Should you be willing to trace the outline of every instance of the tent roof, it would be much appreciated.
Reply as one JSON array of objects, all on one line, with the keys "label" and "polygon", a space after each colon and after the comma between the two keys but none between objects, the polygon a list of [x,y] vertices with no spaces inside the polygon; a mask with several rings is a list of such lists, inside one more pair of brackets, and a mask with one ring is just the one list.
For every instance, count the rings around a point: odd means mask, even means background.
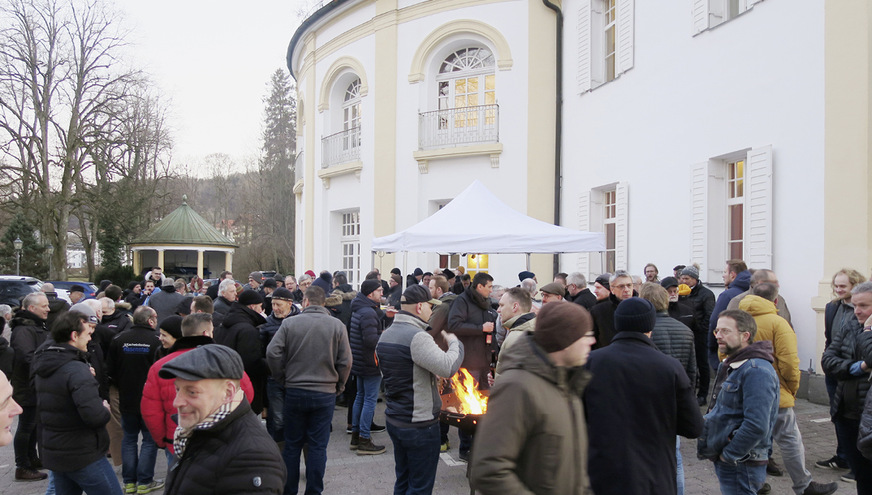
[{"label": "tent roof", "polygon": [[[479,181],[475,180],[461,193],[436,213],[403,231],[383,237],[373,239],[372,251],[398,252],[402,251],[452,253],[559,253],[605,251],[605,237],[603,233],[584,232],[547,223],[522,214],[508,206],[494,195]],[[482,212],[478,216],[471,212]]]},{"label": "tent roof", "polygon": [[233,241],[218,231],[201,216],[188,206],[186,201],[187,197],[183,196],[183,204],[154,225],[139,237],[132,241],[131,245],[144,244],[167,244],[210,245],[225,247],[238,247]]}]

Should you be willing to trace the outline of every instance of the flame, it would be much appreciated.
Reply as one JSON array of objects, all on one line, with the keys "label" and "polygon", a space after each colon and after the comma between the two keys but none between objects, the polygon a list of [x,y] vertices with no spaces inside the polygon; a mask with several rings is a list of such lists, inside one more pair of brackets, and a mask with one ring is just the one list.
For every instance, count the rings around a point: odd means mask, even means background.
[{"label": "flame", "polygon": [[477,389],[478,384],[471,375],[465,368],[460,368],[457,374],[451,377],[450,382],[456,396],[460,401],[460,412],[464,414],[476,414],[478,415],[486,413],[487,407],[488,397],[480,393]]}]

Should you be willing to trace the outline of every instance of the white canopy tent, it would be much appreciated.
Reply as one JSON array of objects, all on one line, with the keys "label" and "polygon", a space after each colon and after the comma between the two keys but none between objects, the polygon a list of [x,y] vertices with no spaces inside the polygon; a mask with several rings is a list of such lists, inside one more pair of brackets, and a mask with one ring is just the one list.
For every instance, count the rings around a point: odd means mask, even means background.
[{"label": "white canopy tent", "polygon": [[[511,254],[596,252],[605,250],[605,234],[595,232],[585,232],[550,224],[525,215],[511,208],[493,194],[479,181],[475,180],[462,192],[436,213],[403,231],[372,240],[372,252],[411,252]],[[473,212],[483,212],[479,216]]]}]

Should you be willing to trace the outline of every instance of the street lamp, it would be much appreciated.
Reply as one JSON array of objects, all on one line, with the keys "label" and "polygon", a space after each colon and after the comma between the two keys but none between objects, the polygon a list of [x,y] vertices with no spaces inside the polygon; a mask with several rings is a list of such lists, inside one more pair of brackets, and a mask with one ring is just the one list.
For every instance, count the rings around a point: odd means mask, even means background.
[{"label": "street lamp", "polygon": [[23,242],[19,237],[15,237],[17,238],[13,241],[13,245],[16,255],[16,276],[20,276],[20,259],[21,253],[23,246]]},{"label": "street lamp", "polygon": [[54,250],[53,244],[49,243],[45,245],[45,249],[48,257],[48,273],[49,279],[52,279],[52,258]]}]

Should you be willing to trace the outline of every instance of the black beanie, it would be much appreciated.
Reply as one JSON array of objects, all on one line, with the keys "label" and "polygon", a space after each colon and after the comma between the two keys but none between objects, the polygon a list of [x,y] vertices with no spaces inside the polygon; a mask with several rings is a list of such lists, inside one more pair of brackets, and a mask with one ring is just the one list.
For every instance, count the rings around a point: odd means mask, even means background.
[{"label": "black beanie", "polygon": [[263,298],[260,293],[254,290],[250,289],[245,289],[238,297],[238,302],[242,305],[247,306],[252,304],[263,303]]},{"label": "black beanie", "polygon": [[182,317],[174,315],[166,317],[160,324],[160,329],[165,331],[176,339],[182,338],[182,332],[181,327]]},{"label": "black beanie", "polygon": [[615,310],[614,315],[615,330],[618,332],[626,331],[631,332],[647,333],[652,331],[654,327],[656,318],[656,312],[652,303],[645,299],[638,297],[634,297],[621,301]]},{"label": "black beanie", "polygon": [[379,281],[375,279],[367,279],[362,282],[360,286],[360,292],[364,294],[365,296],[369,296],[374,291],[381,287],[381,285]]}]

